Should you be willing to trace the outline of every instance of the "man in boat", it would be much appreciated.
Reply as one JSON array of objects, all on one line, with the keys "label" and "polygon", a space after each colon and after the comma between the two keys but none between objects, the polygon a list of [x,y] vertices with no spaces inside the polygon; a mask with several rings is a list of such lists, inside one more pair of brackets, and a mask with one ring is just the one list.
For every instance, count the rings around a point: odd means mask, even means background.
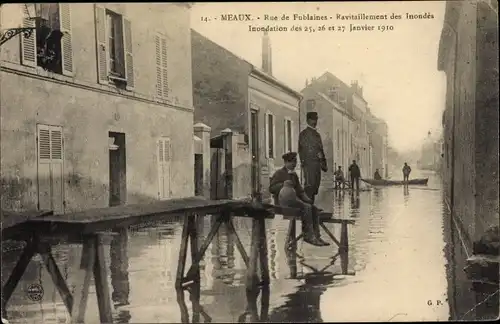
[{"label": "man in boat", "polygon": [[382,180],[382,178],[380,174],[378,169],[377,168],[374,174],[374,179],[377,180]]},{"label": "man in boat", "polygon": [[341,166],[338,166],[338,169],[334,172],[335,182],[335,189],[337,189],[344,184],[344,177],[343,172]]},{"label": "man in boat", "polygon": [[406,163],[408,162],[405,162],[402,170],[403,174],[403,181],[407,181],[409,180],[409,176],[411,172],[411,167]]},{"label": "man in boat", "polygon": [[282,206],[299,208],[303,211],[302,224],[304,239],[307,243],[317,246],[326,246],[330,244],[322,240],[319,236],[319,228],[317,233],[314,228],[314,219],[318,218],[317,209],[313,205],[313,201],[309,198],[301,184],[295,170],[297,163],[297,153],[293,152],[288,152],[282,156],[284,163],[284,167],[276,171],[270,179],[270,185],[269,190],[275,199],[275,203]]},{"label": "man in boat", "polygon": [[351,187],[353,191],[355,186],[356,186],[356,190],[359,191],[359,182],[360,176],[361,176],[359,167],[356,162],[354,159],[349,167],[350,178],[351,182]]}]

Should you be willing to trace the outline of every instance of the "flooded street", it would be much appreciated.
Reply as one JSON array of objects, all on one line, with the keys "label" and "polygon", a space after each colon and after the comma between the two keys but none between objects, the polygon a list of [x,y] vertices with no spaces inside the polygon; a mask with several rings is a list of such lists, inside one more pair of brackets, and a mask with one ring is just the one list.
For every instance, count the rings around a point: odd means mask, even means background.
[{"label": "flooded street", "polygon": [[[320,208],[333,208],[335,216],[356,218],[356,223],[349,231],[349,268],[356,271],[355,276],[312,277],[312,273],[328,266],[337,249],[333,244],[329,247],[314,247],[299,241],[298,254],[304,256],[302,262],[288,258],[284,251],[288,222],[279,215],[273,220],[267,220],[267,237],[271,280],[267,321],[273,322],[409,321],[433,320],[446,321],[449,315],[443,234],[442,197],[440,179],[431,174],[428,186],[377,188],[359,193],[359,197],[353,196],[348,191],[324,192],[318,196]],[[128,236],[115,236],[107,247],[108,281],[115,306],[115,323],[174,323],[182,321],[180,308],[174,286],[183,220],[178,220],[157,228],[131,230]],[[233,238],[221,231],[209,248],[202,264],[200,305],[213,322],[239,322],[244,316],[248,302],[245,287],[245,264],[235,246]],[[35,257],[8,304],[7,313],[10,323],[64,323],[69,318],[62,301],[39,257]],[[60,268],[70,283],[80,260],[81,246],[60,245],[53,250]],[[243,218],[235,218],[236,229],[248,252],[250,244],[251,221]],[[96,294],[91,286],[86,317],[88,323],[99,323]],[[31,301],[26,296],[27,287],[34,283],[42,284],[45,293],[41,301]],[[2,267],[3,281],[12,268],[19,251],[13,251],[5,254]],[[185,302],[190,314],[193,306],[186,291]],[[339,225],[327,224],[335,234],[340,232]],[[340,265],[339,259],[328,271],[334,272]],[[210,217],[205,217],[205,230],[209,227]]]}]

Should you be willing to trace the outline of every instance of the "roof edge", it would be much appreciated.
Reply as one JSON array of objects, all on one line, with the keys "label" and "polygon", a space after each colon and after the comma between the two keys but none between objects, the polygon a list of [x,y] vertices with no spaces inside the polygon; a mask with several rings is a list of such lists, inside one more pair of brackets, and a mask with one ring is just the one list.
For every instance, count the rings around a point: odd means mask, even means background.
[{"label": "roof edge", "polygon": [[270,75],[260,70],[253,65],[252,64],[252,69],[251,74],[254,74],[279,87],[285,90],[296,97],[299,100],[303,98],[302,94],[299,92],[286,85],[286,84]]}]

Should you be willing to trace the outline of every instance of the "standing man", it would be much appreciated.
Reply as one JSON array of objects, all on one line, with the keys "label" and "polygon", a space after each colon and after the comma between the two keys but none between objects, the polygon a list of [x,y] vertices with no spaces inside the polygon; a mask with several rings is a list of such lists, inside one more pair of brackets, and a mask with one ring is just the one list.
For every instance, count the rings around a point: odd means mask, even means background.
[{"label": "standing man", "polygon": [[406,161],[404,164],[404,166],[402,170],[404,179],[403,180],[403,181],[407,181],[409,180],[409,176],[411,172],[411,168],[407,163]]},{"label": "standing man", "polygon": [[356,186],[356,190],[359,191],[359,179],[361,175],[360,172],[360,170],[354,159],[349,167],[349,169],[351,184],[352,189],[354,192],[354,186]]},{"label": "standing man", "polygon": [[[316,129],[318,118],[318,112],[308,112],[306,116],[307,127],[302,131],[300,132],[298,142],[298,151],[304,176],[304,189],[307,196],[311,199],[314,205],[315,197],[318,193],[321,180],[321,171],[326,172],[328,171],[327,164],[323,148],[321,136]],[[316,236],[321,242],[327,243],[320,239],[319,225],[319,219],[317,215],[313,219],[313,225]]]}]

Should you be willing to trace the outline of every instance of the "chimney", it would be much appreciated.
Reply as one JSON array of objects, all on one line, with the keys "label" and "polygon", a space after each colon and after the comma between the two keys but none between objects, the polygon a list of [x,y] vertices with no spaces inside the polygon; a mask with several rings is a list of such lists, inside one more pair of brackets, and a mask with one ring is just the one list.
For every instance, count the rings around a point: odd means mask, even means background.
[{"label": "chimney", "polygon": [[267,31],[264,31],[264,34],[262,40],[262,68],[264,72],[270,75],[272,75],[272,52],[270,39]]}]

